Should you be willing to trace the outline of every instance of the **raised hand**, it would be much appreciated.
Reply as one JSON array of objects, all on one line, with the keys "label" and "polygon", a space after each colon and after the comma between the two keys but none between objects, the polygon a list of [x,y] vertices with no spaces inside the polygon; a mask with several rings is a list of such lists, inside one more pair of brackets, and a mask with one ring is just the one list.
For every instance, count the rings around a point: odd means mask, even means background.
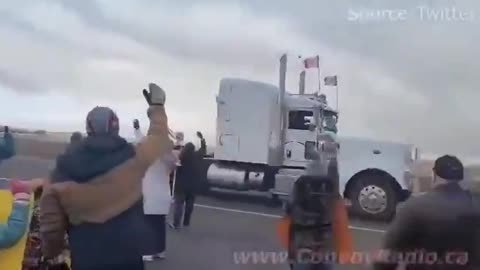
[{"label": "raised hand", "polygon": [[152,106],[153,105],[159,105],[163,106],[165,104],[166,98],[166,94],[164,90],[160,87],[154,83],[149,83],[149,87],[148,85],[149,90],[143,89],[143,95],[148,104]]}]

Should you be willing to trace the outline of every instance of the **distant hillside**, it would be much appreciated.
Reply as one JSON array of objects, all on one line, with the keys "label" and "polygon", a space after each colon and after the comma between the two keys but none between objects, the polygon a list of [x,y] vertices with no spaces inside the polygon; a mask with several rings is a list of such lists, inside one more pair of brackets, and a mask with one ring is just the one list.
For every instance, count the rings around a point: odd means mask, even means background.
[{"label": "distant hillside", "polygon": [[[16,138],[21,138],[21,142],[18,146],[21,150],[18,152],[28,155],[33,154],[34,156],[37,154],[43,157],[47,157],[52,158],[64,149],[64,143],[68,142],[72,132],[48,132],[44,130],[31,130],[24,128],[10,127],[11,132],[16,134]],[[430,182],[434,160],[419,160],[414,169],[414,175],[426,185]],[[480,164],[466,166],[465,171],[466,173],[465,178],[480,182]],[[207,153],[212,154],[215,147],[211,145],[207,145]],[[0,124],[0,132],[3,131],[3,126]],[[132,138],[127,138],[128,141],[132,141]]]},{"label": "distant hillside", "polygon": [[[37,134],[39,135],[43,134],[47,134],[47,131],[45,130],[29,130],[29,129],[13,127],[9,126],[10,132],[14,133],[27,134]],[[2,125],[0,125],[0,132],[2,132],[4,128],[4,126]]]}]

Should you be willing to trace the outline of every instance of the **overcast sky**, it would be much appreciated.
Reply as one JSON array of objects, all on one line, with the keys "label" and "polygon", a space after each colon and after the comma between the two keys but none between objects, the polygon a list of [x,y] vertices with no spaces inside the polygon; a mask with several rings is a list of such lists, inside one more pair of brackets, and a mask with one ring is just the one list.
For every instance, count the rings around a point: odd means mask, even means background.
[{"label": "overcast sky", "polygon": [[[0,120],[8,125],[56,130],[83,130],[85,114],[95,105],[109,105],[119,114],[123,135],[130,136],[132,118],[141,118],[146,125],[145,105],[140,92],[151,80],[167,90],[167,105],[171,128],[185,131],[189,137],[200,129],[211,139],[214,135],[216,108],[215,97],[221,77],[240,77],[274,83],[278,82],[278,58],[284,51],[289,53],[289,91],[296,92],[301,64],[296,57],[320,54],[322,58],[321,76],[339,74],[340,132],[346,135],[363,136],[418,144],[425,152],[457,154],[465,158],[480,157],[479,77],[480,67],[480,2],[472,0],[454,1],[408,0],[404,1],[314,0],[241,0],[164,1],[158,0],[30,0],[4,0],[0,5]],[[306,80],[310,91],[315,90],[317,71],[308,71]],[[455,7],[455,17],[441,17],[440,10]],[[324,88],[331,101],[335,105],[334,89]],[[375,11],[384,17],[366,17],[367,11]]]}]

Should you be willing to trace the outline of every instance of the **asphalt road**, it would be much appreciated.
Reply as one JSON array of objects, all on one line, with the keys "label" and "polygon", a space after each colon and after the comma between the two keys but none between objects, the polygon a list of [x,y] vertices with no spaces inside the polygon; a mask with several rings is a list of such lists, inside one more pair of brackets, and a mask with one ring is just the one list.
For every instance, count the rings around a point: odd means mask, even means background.
[{"label": "asphalt road", "polygon": [[[281,209],[265,206],[266,200],[261,198],[228,194],[207,198],[203,197],[198,199],[193,216],[192,227],[178,231],[168,229],[167,260],[150,264],[147,269],[190,269],[194,267],[199,270],[216,269],[289,269],[287,265],[281,261],[285,253],[276,236],[275,229],[276,223],[281,214]],[[378,224],[370,224],[358,221],[352,221],[351,226],[355,241],[356,250],[366,252],[371,251],[379,247],[385,225]],[[368,265],[357,265],[355,266],[340,266],[336,269],[369,269]]]},{"label": "asphalt road", "polygon": [[[275,231],[276,222],[282,213],[281,208],[268,205],[268,200],[264,197],[232,193],[216,192],[210,197],[201,197],[197,199],[197,203],[193,214],[191,227],[180,231],[168,230],[167,234],[167,256],[166,260],[147,264],[147,269],[151,270],[170,269],[182,270],[243,269],[289,269],[287,264],[281,261],[285,254],[276,236]],[[51,161],[32,158],[18,157],[12,160],[0,164],[0,176],[25,179],[46,176],[53,165]],[[371,251],[379,247],[385,225],[353,220],[351,224],[356,250],[366,252]],[[335,269],[369,269],[369,265],[356,265],[354,266],[339,266]]]}]

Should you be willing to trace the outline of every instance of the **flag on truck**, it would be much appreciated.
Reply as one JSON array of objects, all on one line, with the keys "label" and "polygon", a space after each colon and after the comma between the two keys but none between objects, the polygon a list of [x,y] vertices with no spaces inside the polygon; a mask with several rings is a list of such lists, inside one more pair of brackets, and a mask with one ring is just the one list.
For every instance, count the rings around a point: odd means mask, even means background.
[{"label": "flag on truck", "polygon": [[304,61],[304,65],[305,69],[314,68],[319,68],[319,56],[315,56],[313,57],[305,58]]},{"label": "flag on truck", "polygon": [[333,76],[328,76],[324,78],[324,84],[327,86],[337,86],[338,84],[337,75]]}]

